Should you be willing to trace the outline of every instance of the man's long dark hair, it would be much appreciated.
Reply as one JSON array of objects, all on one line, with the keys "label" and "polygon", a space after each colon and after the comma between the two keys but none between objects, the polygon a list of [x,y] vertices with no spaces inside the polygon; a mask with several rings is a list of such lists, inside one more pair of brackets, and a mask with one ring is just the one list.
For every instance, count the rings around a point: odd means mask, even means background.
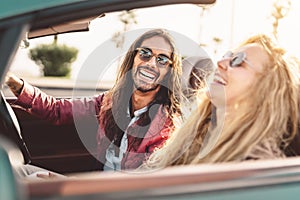
[{"label": "man's long dark hair", "polygon": [[131,119],[128,115],[128,107],[133,91],[134,85],[131,70],[133,66],[134,59],[137,53],[136,49],[141,46],[142,42],[147,39],[154,37],[162,37],[165,41],[169,43],[172,49],[171,60],[172,58],[172,64],[171,69],[165,77],[157,94],[154,101],[150,105],[148,111],[142,114],[137,122],[139,126],[138,135],[135,136],[138,138],[137,142],[141,142],[143,137],[147,131],[151,122],[156,114],[159,107],[158,105],[163,105],[168,116],[172,118],[176,114],[180,114],[181,81],[181,75],[182,71],[181,66],[181,58],[176,51],[174,42],[168,32],[162,29],[155,29],[145,33],[136,40],[129,49],[123,61],[119,70],[116,82],[112,89],[106,93],[104,98],[99,117],[100,117],[100,122],[105,132],[106,137],[111,141],[113,141],[116,146],[120,146],[121,139]]}]

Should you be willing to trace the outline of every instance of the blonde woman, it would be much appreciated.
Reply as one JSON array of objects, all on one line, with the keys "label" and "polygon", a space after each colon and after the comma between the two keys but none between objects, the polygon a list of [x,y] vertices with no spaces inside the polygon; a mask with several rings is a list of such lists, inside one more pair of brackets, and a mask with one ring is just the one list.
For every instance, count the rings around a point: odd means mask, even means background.
[{"label": "blonde woman", "polygon": [[200,93],[199,106],[180,129],[175,131],[164,147],[154,152],[145,164],[145,168],[158,168],[175,165],[237,161],[242,161],[250,159],[269,159],[285,157],[286,148],[296,134],[298,126],[298,103],[297,99],[299,78],[297,62],[291,62],[295,59],[286,60],[285,51],[274,44],[270,38],[264,35],[256,35],[245,41],[241,46],[225,55],[217,64],[217,69],[209,89]]}]

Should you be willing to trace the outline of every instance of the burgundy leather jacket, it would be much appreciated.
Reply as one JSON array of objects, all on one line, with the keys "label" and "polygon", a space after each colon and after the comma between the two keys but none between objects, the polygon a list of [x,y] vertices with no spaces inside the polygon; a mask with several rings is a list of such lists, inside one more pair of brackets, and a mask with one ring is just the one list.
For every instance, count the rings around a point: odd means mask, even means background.
[{"label": "burgundy leather jacket", "polygon": [[[97,117],[98,125],[97,141],[98,151],[98,158],[101,163],[99,167],[102,171],[105,163],[106,150],[111,142],[105,135],[104,129],[99,122],[99,114],[102,104],[102,100],[105,94],[105,93],[92,98],[81,98],[76,100],[72,99],[62,99],[58,100],[53,97],[46,94],[37,88],[30,85],[24,80],[24,86],[17,100],[14,104],[21,106],[28,112],[33,114],[43,119],[45,119],[55,124],[59,125],[63,124],[74,123],[74,118],[79,119],[90,115]],[[127,128],[128,145],[127,152],[123,157],[121,165],[123,170],[134,169],[140,166],[147,157],[153,152],[155,148],[162,146],[168,138],[174,127],[171,119],[167,117],[164,107],[161,105],[142,141],[138,146],[134,142],[136,137],[133,137],[137,134],[138,128],[136,122]]]}]

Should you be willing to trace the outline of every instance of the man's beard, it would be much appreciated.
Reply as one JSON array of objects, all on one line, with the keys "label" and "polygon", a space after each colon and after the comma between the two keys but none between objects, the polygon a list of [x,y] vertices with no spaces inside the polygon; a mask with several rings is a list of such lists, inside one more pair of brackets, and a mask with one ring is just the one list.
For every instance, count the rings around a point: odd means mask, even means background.
[{"label": "man's beard", "polygon": [[157,84],[150,86],[152,87],[147,87],[139,86],[135,83],[137,82],[134,82],[134,85],[137,90],[143,92],[144,93],[156,90],[160,85],[161,84]]}]

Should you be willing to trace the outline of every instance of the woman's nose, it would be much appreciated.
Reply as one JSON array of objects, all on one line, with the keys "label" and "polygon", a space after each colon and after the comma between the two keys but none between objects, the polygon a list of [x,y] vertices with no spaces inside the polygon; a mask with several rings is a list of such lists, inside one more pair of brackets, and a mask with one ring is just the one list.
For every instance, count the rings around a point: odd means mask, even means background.
[{"label": "woman's nose", "polygon": [[224,58],[219,61],[217,63],[218,68],[225,70],[227,70],[228,66],[229,66],[230,58]]}]

